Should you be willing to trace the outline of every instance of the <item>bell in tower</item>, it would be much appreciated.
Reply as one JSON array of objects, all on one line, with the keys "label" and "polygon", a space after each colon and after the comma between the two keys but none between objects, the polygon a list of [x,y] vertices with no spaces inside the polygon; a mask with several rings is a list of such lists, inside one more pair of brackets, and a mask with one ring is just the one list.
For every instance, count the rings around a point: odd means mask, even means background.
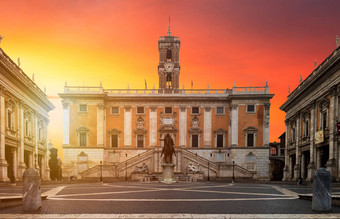
[{"label": "bell in tower", "polygon": [[179,37],[171,36],[170,27],[170,19],[169,22],[169,27],[167,36],[161,36],[158,42],[159,52],[159,63],[158,67],[159,81],[159,93],[179,93],[179,76],[180,72],[179,57],[180,42]]}]

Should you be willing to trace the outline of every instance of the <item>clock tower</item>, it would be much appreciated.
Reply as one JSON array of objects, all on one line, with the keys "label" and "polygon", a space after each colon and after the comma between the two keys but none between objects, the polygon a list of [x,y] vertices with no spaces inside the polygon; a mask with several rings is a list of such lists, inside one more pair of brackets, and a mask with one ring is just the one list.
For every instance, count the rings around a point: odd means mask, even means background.
[{"label": "clock tower", "polygon": [[180,42],[179,37],[171,36],[170,27],[170,19],[169,21],[169,26],[167,36],[161,36],[158,42],[159,56],[158,74],[159,76],[159,87],[160,93],[173,93],[171,92],[178,93],[179,91],[179,77],[180,71],[179,58]]}]

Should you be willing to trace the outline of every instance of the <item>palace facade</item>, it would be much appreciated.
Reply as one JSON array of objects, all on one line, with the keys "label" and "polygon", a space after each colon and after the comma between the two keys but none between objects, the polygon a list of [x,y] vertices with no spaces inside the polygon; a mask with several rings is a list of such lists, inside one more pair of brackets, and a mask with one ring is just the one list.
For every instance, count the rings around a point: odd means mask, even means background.
[{"label": "palace facade", "polygon": [[22,175],[26,168],[30,167],[39,169],[42,180],[50,180],[49,173],[48,160],[49,158],[47,146],[48,132],[48,125],[49,121],[48,112],[54,108],[44,92],[40,90],[38,86],[22,71],[20,67],[9,58],[0,47],[0,128],[1,132],[0,145],[0,182],[14,182],[22,179]]},{"label": "palace facade", "polygon": [[159,56],[158,74],[159,80],[159,89],[104,89],[102,85],[95,87],[71,86],[65,85],[64,92],[58,95],[62,98],[63,110],[63,177],[75,176],[79,178],[98,177],[103,173],[103,177],[131,177],[136,167],[145,164],[148,168],[148,174],[160,174],[162,170],[160,153],[164,142],[159,140],[169,133],[175,143],[176,156],[174,160],[176,174],[186,174],[189,163],[196,164],[205,177],[232,177],[232,163],[235,162],[235,176],[269,179],[269,120],[270,100],[273,96],[269,91],[267,84],[262,87],[234,87],[230,89],[184,89],[179,87],[180,73],[180,63],[179,59],[180,43],[179,37],[171,36],[170,31],[167,36],[160,37],[158,42]]},{"label": "palace facade", "polygon": [[339,120],[340,106],[339,95],[340,87],[340,51],[339,42],[337,39],[337,47],[319,66],[315,66],[314,70],[305,80],[300,82],[298,86],[293,92],[289,94],[286,101],[280,108],[282,110],[286,112],[285,158],[284,181],[303,179],[312,182],[315,171],[321,167],[326,167],[331,173],[333,180],[339,180],[340,174],[339,147],[340,143],[336,127]]}]

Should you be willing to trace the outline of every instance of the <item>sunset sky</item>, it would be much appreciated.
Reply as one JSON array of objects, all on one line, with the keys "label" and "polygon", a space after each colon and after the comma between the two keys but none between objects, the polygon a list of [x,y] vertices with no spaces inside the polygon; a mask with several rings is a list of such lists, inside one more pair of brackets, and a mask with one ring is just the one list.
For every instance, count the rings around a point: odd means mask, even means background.
[{"label": "sunset sky", "polygon": [[0,46],[15,62],[20,57],[21,67],[30,78],[34,73],[36,82],[42,89],[46,87],[48,96],[56,107],[50,114],[49,136],[54,146],[61,149],[62,139],[62,106],[57,94],[62,92],[65,81],[70,85],[98,86],[101,80],[104,88],[131,88],[144,88],[144,78],[150,89],[154,83],[158,87],[157,65],[158,61],[158,38],[166,34],[168,26],[168,17],[171,16],[171,33],[181,39],[180,62],[181,67],[180,87],[190,88],[191,79],[194,83],[194,88],[220,88],[232,88],[234,81],[237,86],[264,86],[267,80],[271,94],[276,94],[271,102],[270,141],[278,141],[278,137],[284,132],[284,113],[278,109],[284,102],[288,94],[288,85],[293,91],[298,84],[301,73],[303,80],[313,71],[315,58],[320,63],[336,48],[335,43],[336,35],[340,35],[340,1],[318,0],[266,0],[210,1],[190,0],[178,1],[157,0],[111,1],[107,0],[25,1],[0,0],[0,34],[4,37]]}]

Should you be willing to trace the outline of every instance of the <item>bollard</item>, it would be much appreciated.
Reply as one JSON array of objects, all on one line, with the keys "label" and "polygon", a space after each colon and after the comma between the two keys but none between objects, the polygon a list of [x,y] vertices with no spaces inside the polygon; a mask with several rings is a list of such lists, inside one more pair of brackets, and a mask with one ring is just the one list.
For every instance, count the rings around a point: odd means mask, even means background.
[{"label": "bollard", "polygon": [[22,210],[25,211],[35,211],[40,209],[41,207],[41,199],[40,180],[40,176],[38,171],[32,168],[29,168],[24,171],[23,176],[23,180],[22,201],[23,206]]},{"label": "bollard", "polygon": [[319,168],[316,172],[314,176],[313,188],[312,209],[312,210],[317,211],[330,211],[331,209],[332,203],[331,186],[332,180],[330,172],[328,171],[324,168]]}]

